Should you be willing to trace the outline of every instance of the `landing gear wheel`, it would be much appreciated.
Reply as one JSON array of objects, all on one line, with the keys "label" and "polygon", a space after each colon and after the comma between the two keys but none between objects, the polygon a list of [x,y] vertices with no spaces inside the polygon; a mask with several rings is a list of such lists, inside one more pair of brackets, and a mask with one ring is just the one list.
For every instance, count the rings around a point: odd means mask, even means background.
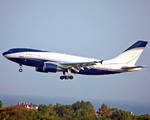
[{"label": "landing gear wheel", "polygon": [[23,70],[24,69],[19,69],[19,72],[22,72]]},{"label": "landing gear wheel", "polygon": [[60,76],[60,79],[63,80],[64,78],[64,76]]},{"label": "landing gear wheel", "polygon": [[69,76],[65,76],[65,79],[68,80],[69,78]]},{"label": "landing gear wheel", "polygon": [[73,76],[69,76],[69,77],[72,81],[73,77]]}]

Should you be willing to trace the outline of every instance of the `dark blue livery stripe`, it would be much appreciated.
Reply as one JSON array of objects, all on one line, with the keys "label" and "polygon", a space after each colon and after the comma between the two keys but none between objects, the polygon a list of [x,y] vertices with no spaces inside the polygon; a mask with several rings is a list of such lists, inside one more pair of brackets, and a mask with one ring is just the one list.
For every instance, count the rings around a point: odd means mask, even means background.
[{"label": "dark blue livery stripe", "polygon": [[11,49],[6,52],[3,53],[3,55],[8,54],[22,52],[49,52],[47,51],[39,50],[27,48],[13,48],[15,49]]},{"label": "dark blue livery stripe", "polygon": [[123,52],[125,52],[132,49],[141,47],[145,47],[146,46],[148,42],[146,41],[138,41],[130,47]]}]

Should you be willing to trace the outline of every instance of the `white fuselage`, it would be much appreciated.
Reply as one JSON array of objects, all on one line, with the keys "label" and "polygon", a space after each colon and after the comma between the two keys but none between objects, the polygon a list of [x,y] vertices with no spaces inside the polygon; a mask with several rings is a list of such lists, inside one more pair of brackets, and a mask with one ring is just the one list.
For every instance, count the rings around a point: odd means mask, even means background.
[{"label": "white fuselage", "polygon": [[[25,48],[17,48],[11,49],[6,52],[3,53],[4,56],[10,60],[14,62],[19,63],[20,67],[19,71],[22,72],[22,65],[25,65],[35,67],[37,72],[45,72],[45,73],[49,72],[53,72],[62,71],[64,75],[60,77],[60,79],[64,79],[62,78],[69,79],[67,78],[73,79],[73,76],[71,76],[71,73],[83,74],[88,75],[99,75],[112,74],[125,72],[142,70],[141,69],[145,66],[135,66],[135,64],[148,42],[146,41],[141,41],[139,40],[130,47],[123,52],[121,54],[114,58],[109,60],[102,60],[90,58],[82,57],[71,55],[45,51],[33,49]],[[67,72],[68,76],[65,75],[65,72]]]}]

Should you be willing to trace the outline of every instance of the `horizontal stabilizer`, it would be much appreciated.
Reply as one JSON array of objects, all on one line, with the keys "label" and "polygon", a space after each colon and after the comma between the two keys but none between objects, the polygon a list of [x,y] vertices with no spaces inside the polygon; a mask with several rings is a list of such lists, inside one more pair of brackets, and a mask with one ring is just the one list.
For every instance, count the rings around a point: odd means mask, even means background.
[{"label": "horizontal stabilizer", "polygon": [[125,71],[137,71],[142,70],[140,69],[147,67],[145,66],[134,66],[132,67],[122,67],[121,69]]}]

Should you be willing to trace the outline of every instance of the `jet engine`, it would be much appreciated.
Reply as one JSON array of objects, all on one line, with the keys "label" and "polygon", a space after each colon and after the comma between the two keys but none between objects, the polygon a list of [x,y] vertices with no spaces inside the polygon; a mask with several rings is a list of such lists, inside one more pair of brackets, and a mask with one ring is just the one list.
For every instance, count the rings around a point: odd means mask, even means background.
[{"label": "jet engine", "polygon": [[62,71],[62,69],[58,64],[51,62],[47,62],[49,63],[44,63],[44,64],[43,68],[39,67],[36,67],[36,71],[41,72],[45,72],[46,73],[51,72]]},{"label": "jet engine", "polygon": [[38,72],[49,73],[45,71],[43,71],[43,67],[36,67],[36,71]]}]

